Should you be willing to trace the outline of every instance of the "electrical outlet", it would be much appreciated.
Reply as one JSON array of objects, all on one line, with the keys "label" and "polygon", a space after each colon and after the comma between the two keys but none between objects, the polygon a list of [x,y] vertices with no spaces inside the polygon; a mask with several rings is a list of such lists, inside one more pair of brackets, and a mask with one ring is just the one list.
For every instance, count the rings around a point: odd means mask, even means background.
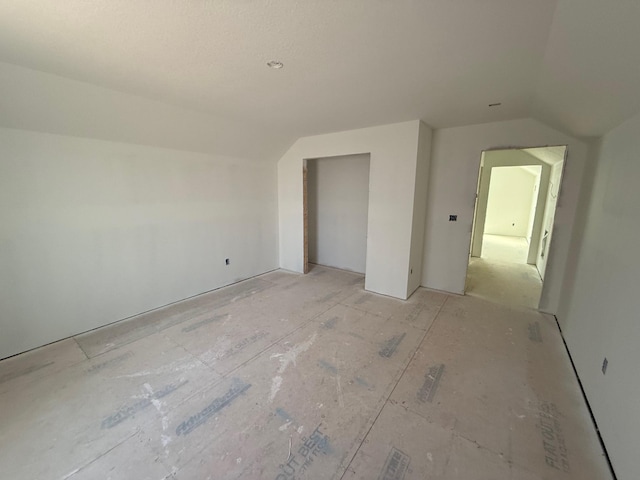
[{"label": "electrical outlet", "polygon": [[449,220],[450,222],[454,222],[457,221],[457,215],[449,215]]},{"label": "electrical outlet", "polygon": [[226,260],[225,258],[225,265],[229,265],[230,263],[230,261],[228,257]]},{"label": "electrical outlet", "polygon": [[606,357],[605,357],[602,364],[602,371],[603,375],[607,373],[606,372],[608,365],[608,361]]}]

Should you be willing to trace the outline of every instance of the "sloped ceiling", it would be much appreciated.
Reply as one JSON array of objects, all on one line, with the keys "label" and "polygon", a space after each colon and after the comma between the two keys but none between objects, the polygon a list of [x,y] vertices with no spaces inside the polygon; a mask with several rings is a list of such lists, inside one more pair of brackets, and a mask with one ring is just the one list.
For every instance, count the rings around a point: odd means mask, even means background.
[{"label": "sloped ceiling", "polygon": [[565,156],[566,148],[565,146],[551,146],[547,147],[539,147],[523,149],[521,150],[552,166],[557,164],[563,161]]},{"label": "sloped ceiling", "polygon": [[564,0],[559,2],[553,21],[544,58],[541,65],[532,110],[533,114],[550,125],[560,127],[577,136],[599,136],[640,111],[640,2],[633,0],[604,1],[600,0]]},{"label": "sloped ceiling", "polygon": [[[265,151],[277,152],[283,144],[302,136],[421,118],[433,127],[447,127],[532,116],[576,136],[600,135],[640,110],[640,2],[603,2],[599,0],[395,0],[214,0],[208,1],[134,0],[5,0],[0,3],[0,59],[7,69],[18,66],[105,88],[251,127],[262,132]],[[23,129],[43,113],[35,108],[25,110],[16,98],[29,93],[12,91],[4,94],[0,124],[14,126],[15,111],[23,111]],[[276,71],[265,66],[270,59],[284,62],[284,68]],[[13,82],[11,89],[28,89]]]}]

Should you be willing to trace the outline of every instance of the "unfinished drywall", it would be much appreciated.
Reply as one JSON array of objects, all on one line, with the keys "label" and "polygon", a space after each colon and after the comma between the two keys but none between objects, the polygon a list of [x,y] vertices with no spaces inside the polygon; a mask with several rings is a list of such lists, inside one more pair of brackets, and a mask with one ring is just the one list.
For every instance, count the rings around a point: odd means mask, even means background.
[{"label": "unfinished drywall", "polygon": [[369,154],[363,154],[307,160],[308,175],[307,180],[308,196],[309,262],[364,273],[366,264],[367,225],[369,193]]},{"label": "unfinished drywall", "polygon": [[[550,259],[540,305],[541,310],[556,313],[563,285],[565,266],[568,258],[575,254],[570,248],[572,229],[586,158],[586,144],[548,127],[533,119],[524,119],[434,130],[427,208],[427,223],[425,235],[422,286],[463,294],[467,266],[480,158],[482,150],[502,148],[517,148],[550,145],[568,145],[568,157],[562,188],[555,219],[555,233],[549,254]],[[449,222],[450,214],[458,215],[457,222]]]},{"label": "unfinished drywall", "polygon": [[530,234],[529,230],[530,222],[535,203],[533,193],[539,180],[539,176],[537,177],[522,167],[497,167],[492,170],[485,223],[484,233],[487,234],[522,237],[527,238]]},{"label": "unfinished drywall", "polygon": [[[414,212],[419,135],[420,128],[430,129],[418,120],[401,123],[302,138],[297,141],[278,162],[278,191],[280,262],[282,268],[298,272],[303,272],[303,192],[302,171],[303,159],[366,153],[370,153],[370,169],[366,272],[366,290],[406,299],[409,293],[408,275],[411,269],[410,265]],[[418,225],[415,231],[419,239],[421,231]],[[422,241],[417,243],[422,249]]]},{"label": "unfinished drywall", "polygon": [[267,127],[233,119],[223,118],[197,111],[191,110],[90,84],[6,63],[0,63],[0,127],[12,128],[159,147],[275,162],[296,138],[272,131]]},{"label": "unfinished drywall", "polygon": [[277,267],[277,206],[275,164],[268,162],[257,162],[204,154],[0,128],[0,323],[0,358],[4,357],[112,322],[273,269]]},{"label": "unfinished drywall", "polygon": [[408,288],[407,292],[409,296],[419,287],[422,274],[422,267],[424,247],[423,247],[426,219],[426,208],[431,152],[432,130],[424,123],[420,121],[419,128],[418,151],[415,185],[413,213],[413,224],[411,238],[411,247],[408,278]]},{"label": "unfinished drywall", "polygon": [[[640,268],[640,258],[637,253],[640,236],[640,192],[637,185],[640,174],[638,155],[640,151],[640,114],[605,135],[599,150],[595,150],[597,166],[593,188],[585,196],[584,206],[587,215],[585,231],[576,233],[581,245],[572,290],[566,295],[558,318],[618,478],[622,480],[637,479],[637,454],[640,450],[638,402],[640,395],[640,377],[637,372],[640,356],[638,345],[640,334],[638,283]],[[606,375],[601,372],[604,358],[608,360]],[[569,175],[565,174],[564,186]]]},{"label": "unfinished drywall", "polygon": [[545,200],[544,216],[542,223],[542,229],[537,250],[536,265],[541,277],[545,279],[546,268],[549,254],[549,250],[553,235],[553,226],[557,202],[558,200],[562,178],[563,162],[552,164],[549,181],[549,187],[547,191],[547,196]]}]

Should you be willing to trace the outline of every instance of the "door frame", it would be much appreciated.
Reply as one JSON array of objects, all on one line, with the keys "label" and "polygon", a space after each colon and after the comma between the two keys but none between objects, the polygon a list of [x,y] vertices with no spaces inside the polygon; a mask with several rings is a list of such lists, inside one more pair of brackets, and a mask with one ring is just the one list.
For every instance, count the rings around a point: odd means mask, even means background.
[{"label": "door frame", "polygon": [[[539,241],[533,242],[534,238],[539,239],[541,234],[546,200],[548,192],[551,166],[540,161],[540,164],[526,164],[522,163],[491,165],[481,165],[479,174],[478,189],[474,213],[470,251],[470,257],[481,257],[482,253],[483,241],[491,179],[494,168],[508,167],[513,166],[540,166],[542,169],[540,179],[540,185],[537,195],[533,226],[531,236],[532,240],[529,246],[527,257],[527,263],[534,266],[536,262]],[[481,154],[484,158],[485,151]]]},{"label": "door frame", "polygon": [[[469,256],[466,267],[464,293],[466,293],[467,289],[469,262],[472,256],[480,257],[482,249],[482,242],[481,238],[484,233],[484,220],[486,220],[486,211],[490,178],[490,174],[486,173],[487,168],[484,164],[485,153],[494,151],[524,150],[529,149],[551,147],[564,147],[564,154],[562,162],[562,170],[557,195],[559,200],[561,195],[567,166],[569,145],[564,143],[554,145],[545,145],[518,147],[499,147],[486,149],[481,151],[479,165],[473,217],[469,248]],[[536,212],[536,217],[540,216],[535,244],[533,240],[536,229],[535,224],[532,234],[532,240],[527,260],[531,265],[530,258],[533,249],[534,255],[533,262],[535,266],[539,250],[544,213],[549,184],[548,174],[543,188],[543,175],[541,175]],[[553,239],[553,232],[555,228],[555,213],[558,207],[558,202],[555,203],[554,220],[549,235],[550,239],[547,250],[550,250]],[[480,203],[480,193],[483,177],[485,178],[486,196],[483,200],[483,204]],[[483,208],[484,212],[482,227],[478,230],[478,211]],[[474,242],[476,242],[480,236],[479,249],[477,243],[475,252],[480,254],[474,256]],[[540,300],[542,300],[545,292],[545,283],[543,278],[543,282]],[[544,190],[543,204],[541,209],[539,203],[543,189]],[[547,260],[546,270],[552,262],[553,257],[549,256]],[[523,166],[524,164],[518,163],[513,165],[504,164],[498,166]],[[551,165],[541,161],[541,163],[546,165],[550,175]],[[489,170],[494,167],[499,165],[491,165]],[[545,169],[543,164],[543,174]]]}]

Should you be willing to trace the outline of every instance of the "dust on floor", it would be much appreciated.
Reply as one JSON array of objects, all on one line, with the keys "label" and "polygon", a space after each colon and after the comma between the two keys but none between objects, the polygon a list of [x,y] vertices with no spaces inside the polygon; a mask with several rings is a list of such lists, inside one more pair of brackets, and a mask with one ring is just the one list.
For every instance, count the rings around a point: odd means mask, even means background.
[{"label": "dust on floor", "polygon": [[611,479],[590,417],[553,318],[532,310],[504,306],[478,298],[449,295],[420,288],[407,302],[366,292],[362,275],[316,266],[308,276],[277,271],[0,362],[0,464],[4,478],[99,479],[330,479]]}]

